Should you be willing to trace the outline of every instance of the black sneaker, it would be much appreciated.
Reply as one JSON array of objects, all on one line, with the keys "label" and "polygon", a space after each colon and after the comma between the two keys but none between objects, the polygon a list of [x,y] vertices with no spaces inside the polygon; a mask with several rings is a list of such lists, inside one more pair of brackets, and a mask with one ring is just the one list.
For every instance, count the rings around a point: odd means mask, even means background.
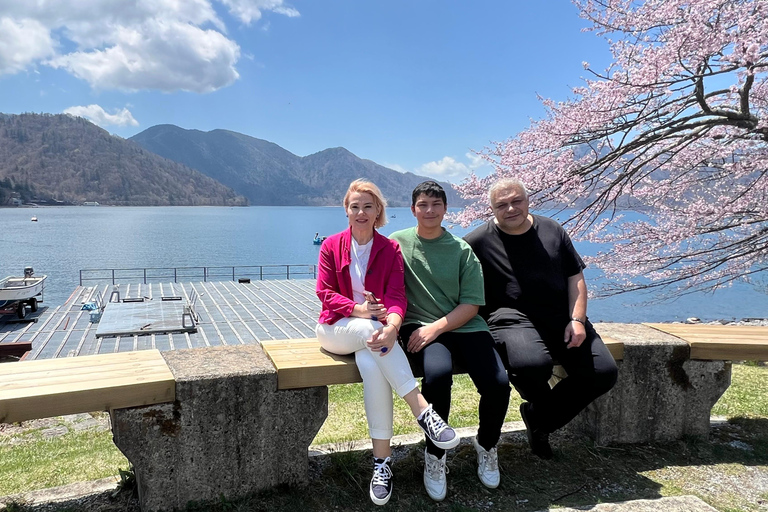
[{"label": "black sneaker", "polygon": [[444,421],[433,409],[430,403],[417,420],[418,423],[427,436],[435,446],[444,450],[453,448],[458,445],[460,440],[453,428],[447,425]]},{"label": "black sneaker", "polygon": [[392,478],[392,472],[390,466],[390,458],[383,459],[374,457],[374,469],[373,476],[370,483],[370,497],[374,504],[379,505],[385,505],[389,500],[391,496],[393,487]]},{"label": "black sneaker", "polygon": [[554,456],[549,442],[549,433],[546,432],[539,429],[532,428],[532,424],[530,416],[530,411],[531,403],[525,402],[520,405],[520,412],[523,420],[526,426],[528,441],[531,449],[534,454],[543,459],[550,459]]}]

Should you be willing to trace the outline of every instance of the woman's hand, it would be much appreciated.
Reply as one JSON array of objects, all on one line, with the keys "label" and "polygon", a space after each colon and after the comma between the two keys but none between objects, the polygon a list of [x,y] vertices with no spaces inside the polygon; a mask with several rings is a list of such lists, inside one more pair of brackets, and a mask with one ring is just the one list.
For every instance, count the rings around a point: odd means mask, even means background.
[{"label": "woman's hand", "polygon": [[381,352],[379,356],[385,356],[389,354],[397,341],[397,337],[398,333],[397,329],[394,325],[388,324],[377,330],[373,334],[371,340],[367,342],[368,345],[371,350]]},{"label": "woman's hand", "polygon": [[361,318],[366,318],[379,321],[383,323],[387,316],[387,308],[377,302],[371,302],[367,300],[364,303],[355,305],[352,315],[353,316]]}]

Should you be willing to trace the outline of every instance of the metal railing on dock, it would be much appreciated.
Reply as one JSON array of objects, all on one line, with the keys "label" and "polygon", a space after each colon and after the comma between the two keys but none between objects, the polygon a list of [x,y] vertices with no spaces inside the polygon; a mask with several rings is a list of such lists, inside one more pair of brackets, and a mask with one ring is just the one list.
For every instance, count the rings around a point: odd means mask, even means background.
[{"label": "metal railing on dock", "polygon": [[200,281],[217,281],[251,279],[255,280],[276,279],[317,278],[317,265],[252,265],[254,266],[208,267],[170,267],[115,269],[83,269],[79,271],[80,286],[96,282],[116,284],[123,283],[177,282]]}]

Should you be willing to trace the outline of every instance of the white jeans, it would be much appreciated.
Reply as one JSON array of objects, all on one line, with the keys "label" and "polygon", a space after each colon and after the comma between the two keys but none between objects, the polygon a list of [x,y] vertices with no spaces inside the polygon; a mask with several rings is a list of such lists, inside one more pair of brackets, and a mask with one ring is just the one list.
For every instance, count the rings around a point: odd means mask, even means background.
[{"label": "white jeans", "polygon": [[399,344],[395,344],[391,351],[382,356],[380,352],[372,352],[365,343],[370,340],[374,331],[381,328],[383,324],[374,320],[352,317],[346,317],[332,325],[320,324],[316,325],[316,334],[322,348],[329,352],[342,355],[354,353],[357,366],[364,382],[364,402],[371,439],[390,439],[393,434],[393,407],[392,390],[402,397],[417,387],[417,382],[414,377],[406,356]]}]

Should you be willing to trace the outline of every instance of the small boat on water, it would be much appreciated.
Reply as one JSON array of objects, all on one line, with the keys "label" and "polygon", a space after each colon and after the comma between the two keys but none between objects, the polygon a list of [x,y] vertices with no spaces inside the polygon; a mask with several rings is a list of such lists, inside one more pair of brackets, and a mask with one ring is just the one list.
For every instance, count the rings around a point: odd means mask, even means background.
[{"label": "small boat on water", "polygon": [[32,267],[26,267],[24,271],[24,277],[6,277],[0,281],[0,314],[6,314],[15,312],[20,318],[24,318],[26,314],[26,307],[28,304],[33,312],[37,311],[37,306],[38,302],[42,302],[42,296],[44,289],[44,283],[47,277],[46,275],[39,276],[35,276]]},{"label": "small boat on water", "polygon": [[38,220],[36,216],[32,216],[34,217],[31,217],[31,221],[33,222],[37,222]]},{"label": "small boat on water", "polygon": [[319,233],[315,233],[315,235],[313,239],[313,244],[315,245],[319,245],[328,237],[324,236],[320,236]]}]

